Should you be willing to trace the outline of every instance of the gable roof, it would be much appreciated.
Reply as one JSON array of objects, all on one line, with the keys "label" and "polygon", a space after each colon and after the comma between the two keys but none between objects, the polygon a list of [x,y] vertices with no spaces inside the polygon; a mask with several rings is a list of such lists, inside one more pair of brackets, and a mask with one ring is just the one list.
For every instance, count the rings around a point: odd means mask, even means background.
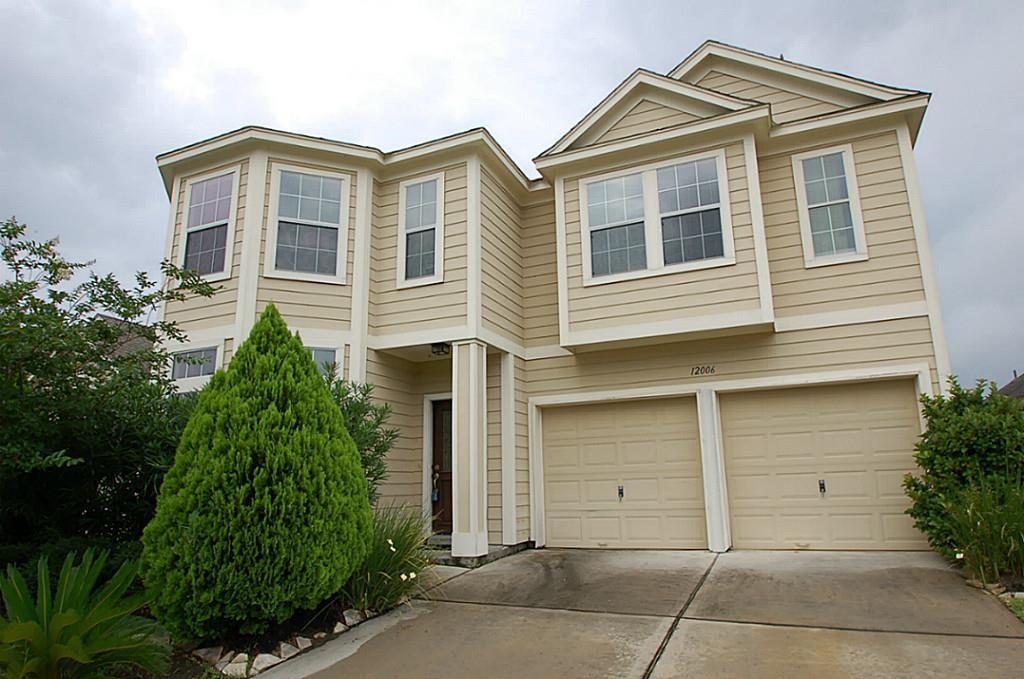
[{"label": "gable roof", "polygon": [[614,89],[585,116],[557,141],[550,147],[537,156],[539,158],[558,153],[567,149],[594,127],[619,104],[636,94],[640,88],[649,88],[670,95],[717,108],[722,113],[732,112],[759,105],[760,103],[717,92],[643,69],[637,69]]},{"label": "gable roof", "polygon": [[1024,399],[1024,374],[1017,376],[1011,381],[998,390],[1000,394],[1014,398]]},{"label": "gable roof", "polygon": [[715,57],[727,61],[731,61],[775,71],[788,76],[883,101],[887,101],[909,95],[922,93],[918,90],[906,89],[882,84],[836,72],[818,68],[726,44],[718,41],[707,40],[668,73],[669,77],[683,79],[707,61]]}]

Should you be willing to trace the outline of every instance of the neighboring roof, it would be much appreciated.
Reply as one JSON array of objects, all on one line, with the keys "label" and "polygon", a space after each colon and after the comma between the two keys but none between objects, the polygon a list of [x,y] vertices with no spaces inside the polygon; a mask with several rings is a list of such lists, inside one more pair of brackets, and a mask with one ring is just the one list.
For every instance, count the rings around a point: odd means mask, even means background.
[{"label": "neighboring roof", "polygon": [[718,107],[724,112],[732,112],[760,104],[760,102],[739,98],[704,88],[643,69],[637,69],[617,86],[554,144],[537,156],[539,158],[558,153],[565,150],[619,103],[628,97],[639,87],[646,86]]},{"label": "neighboring roof", "polygon": [[144,325],[105,314],[97,313],[95,317],[120,330],[121,334],[117,345],[113,350],[112,355],[116,357],[127,355],[140,351],[146,351],[152,348],[152,342],[146,337],[140,334],[138,330],[145,327]]},{"label": "neighboring roof", "polygon": [[885,101],[909,95],[923,93],[919,90],[890,86],[841,73],[807,65],[768,55],[713,40],[707,40],[667,74],[673,78],[683,78],[711,56],[769,69],[795,77]]},{"label": "neighboring roof", "polygon": [[1000,394],[1014,398],[1024,399],[1024,374],[1017,376],[1011,381],[998,390]]}]

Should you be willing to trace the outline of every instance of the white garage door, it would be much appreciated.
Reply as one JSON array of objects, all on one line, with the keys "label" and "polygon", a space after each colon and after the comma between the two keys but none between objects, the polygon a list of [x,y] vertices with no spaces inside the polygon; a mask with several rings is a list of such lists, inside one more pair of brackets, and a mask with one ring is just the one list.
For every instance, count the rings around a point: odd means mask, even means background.
[{"label": "white garage door", "polygon": [[695,398],[677,398],[596,404],[544,409],[542,422],[543,440],[545,517],[547,544],[553,547],[649,548],[706,548],[706,531]]},{"label": "white garage door", "polygon": [[904,512],[909,503],[902,488],[903,475],[916,469],[913,454],[920,426],[914,381],[902,380],[738,393],[719,395],[733,546],[737,548],[884,549],[928,549],[927,543]]}]

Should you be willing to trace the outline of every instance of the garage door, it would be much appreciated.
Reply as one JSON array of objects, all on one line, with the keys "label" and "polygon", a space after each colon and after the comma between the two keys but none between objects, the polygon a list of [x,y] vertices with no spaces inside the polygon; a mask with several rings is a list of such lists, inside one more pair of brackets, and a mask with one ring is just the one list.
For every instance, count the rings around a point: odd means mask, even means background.
[{"label": "garage door", "polygon": [[733,546],[737,548],[886,549],[927,549],[927,543],[904,512],[909,503],[901,486],[903,475],[915,469],[913,450],[920,428],[914,381],[902,380],[753,392],[720,394],[720,404]]},{"label": "garage door", "polygon": [[693,397],[595,404],[544,409],[542,422],[547,545],[554,547],[646,548],[706,548],[706,533],[696,405]]}]

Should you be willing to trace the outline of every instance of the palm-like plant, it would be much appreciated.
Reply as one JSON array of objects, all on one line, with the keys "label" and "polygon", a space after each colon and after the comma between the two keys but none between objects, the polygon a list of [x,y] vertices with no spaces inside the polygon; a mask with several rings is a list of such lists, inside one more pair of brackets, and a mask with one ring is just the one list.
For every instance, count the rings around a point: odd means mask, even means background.
[{"label": "palm-like plant", "polygon": [[50,574],[46,558],[39,558],[37,593],[34,598],[20,572],[9,564],[6,577],[0,577],[0,588],[5,612],[0,615],[0,675],[11,678],[65,679],[95,676],[109,667],[131,665],[159,674],[166,673],[170,650],[159,624],[133,614],[145,604],[145,594],[124,595],[137,576],[137,566],[131,562],[124,563],[111,579],[97,589],[97,582],[107,558],[106,552],[97,556],[89,549],[76,566],[74,553],[68,555],[63,564],[55,592],[51,591]]}]

